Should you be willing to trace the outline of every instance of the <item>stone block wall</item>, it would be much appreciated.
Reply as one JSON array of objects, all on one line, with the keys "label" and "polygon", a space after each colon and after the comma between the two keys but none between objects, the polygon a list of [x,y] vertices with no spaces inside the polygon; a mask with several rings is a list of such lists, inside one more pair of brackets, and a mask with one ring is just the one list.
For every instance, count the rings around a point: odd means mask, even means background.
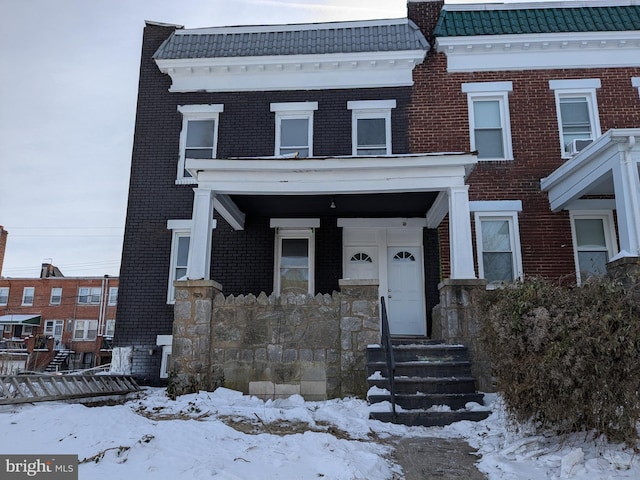
[{"label": "stone block wall", "polygon": [[198,390],[213,390],[220,385],[264,398],[276,398],[299,394],[309,400],[321,400],[351,395],[364,397],[366,393],[366,346],[379,342],[378,282],[363,280],[340,280],[341,291],[332,294],[276,296],[272,294],[224,296],[220,285],[212,281],[175,281],[176,295],[170,388],[173,395]]},{"label": "stone block wall", "polygon": [[440,302],[433,310],[433,331],[432,338],[439,339],[451,344],[461,344],[467,346],[471,355],[472,365],[472,372],[476,380],[478,390],[485,392],[495,392],[495,383],[492,376],[490,361],[479,340],[481,312],[479,308],[479,298],[486,289],[486,280],[460,280],[446,279],[439,285],[440,295]]}]

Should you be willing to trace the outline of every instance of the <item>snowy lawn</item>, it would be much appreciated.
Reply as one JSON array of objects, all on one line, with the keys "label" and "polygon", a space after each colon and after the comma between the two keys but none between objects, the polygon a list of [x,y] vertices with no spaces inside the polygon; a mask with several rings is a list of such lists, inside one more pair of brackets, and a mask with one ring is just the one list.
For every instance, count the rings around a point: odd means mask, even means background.
[{"label": "snowy lawn", "polygon": [[402,477],[401,470],[391,459],[394,436],[463,438],[480,451],[478,467],[492,479],[607,479],[640,478],[640,457],[624,447],[584,441],[584,435],[562,440],[518,434],[506,429],[504,415],[498,405],[494,405],[494,413],[482,423],[460,422],[444,428],[407,427],[368,420],[370,408],[364,401],[353,399],[307,402],[297,395],[284,400],[266,402],[222,388],[215,391],[183,396],[174,401],[167,398],[163,389],[146,389],[142,398],[117,406],[91,407],[57,402],[0,407],[0,454],[77,454],[81,463],[79,470],[79,480],[148,479],[281,479],[382,480]]}]

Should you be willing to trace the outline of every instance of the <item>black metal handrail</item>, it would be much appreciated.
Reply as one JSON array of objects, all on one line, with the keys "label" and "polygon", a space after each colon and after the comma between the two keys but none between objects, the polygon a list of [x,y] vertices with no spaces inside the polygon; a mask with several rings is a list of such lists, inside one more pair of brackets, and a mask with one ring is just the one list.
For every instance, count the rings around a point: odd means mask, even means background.
[{"label": "black metal handrail", "polygon": [[397,418],[395,396],[395,362],[389,327],[387,312],[384,297],[381,297],[382,336],[382,343],[385,354],[388,381],[389,385],[391,406],[392,406],[392,419],[393,423],[397,423]]}]

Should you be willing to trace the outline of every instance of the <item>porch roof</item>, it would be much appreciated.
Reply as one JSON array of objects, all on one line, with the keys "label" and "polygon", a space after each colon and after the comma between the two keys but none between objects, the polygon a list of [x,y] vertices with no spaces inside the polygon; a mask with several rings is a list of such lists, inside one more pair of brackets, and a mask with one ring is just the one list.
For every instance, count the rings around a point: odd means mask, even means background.
[{"label": "porch roof", "polygon": [[21,325],[40,326],[41,322],[41,316],[37,314],[9,314],[0,316],[0,325]]},{"label": "porch roof", "polygon": [[463,186],[466,178],[477,162],[475,154],[455,153],[413,154],[364,157],[354,157],[274,158],[214,159],[186,159],[186,168],[202,188],[208,188],[220,194],[239,195],[303,195],[374,194],[420,192],[438,192],[450,187]]},{"label": "porch roof", "polygon": [[573,202],[586,195],[602,196],[615,195],[614,174],[615,166],[624,159],[625,153],[630,155],[629,161],[635,163],[636,170],[640,161],[640,127],[630,129],[611,129],[597,139],[549,175],[541,180],[541,189],[549,193],[549,200],[552,212],[570,208]]}]

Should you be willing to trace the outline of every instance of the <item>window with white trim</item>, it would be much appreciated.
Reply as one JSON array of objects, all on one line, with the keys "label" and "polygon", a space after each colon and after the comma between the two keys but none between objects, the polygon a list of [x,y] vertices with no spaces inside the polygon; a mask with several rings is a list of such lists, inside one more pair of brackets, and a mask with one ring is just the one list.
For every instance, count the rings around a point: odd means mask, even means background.
[{"label": "window with white trim", "polygon": [[479,160],[513,160],[508,94],[512,91],[512,82],[507,82],[489,82],[467,83],[462,84],[462,91],[467,94],[471,150],[478,152],[477,156]]},{"label": "window with white trim", "polygon": [[105,330],[105,336],[108,337],[113,337],[113,336],[115,332],[115,320],[111,319],[106,321]]},{"label": "window with white trim", "polygon": [[576,140],[586,140],[598,138],[601,134],[596,93],[596,89],[601,87],[600,79],[577,79],[575,80],[549,80],[550,89],[554,90],[561,148],[562,158],[569,158],[578,151],[573,146]]},{"label": "window with white trim", "polygon": [[60,287],[54,287],[51,289],[50,304],[53,305],[59,305],[61,304],[62,294],[62,288]]},{"label": "window with white trim", "polygon": [[73,341],[91,341],[97,339],[98,320],[75,320],[74,324]]},{"label": "window with white trim", "polygon": [[277,295],[292,294],[314,294],[315,237],[315,230],[319,225],[319,219],[271,219],[271,227],[276,229],[275,244],[274,290]]},{"label": "window with white trim", "polygon": [[118,293],[118,287],[109,287],[108,301],[108,305],[113,306],[113,305],[117,305]]},{"label": "window with white trim", "polygon": [[24,287],[23,289],[22,304],[24,306],[32,306],[34,302],[34,296],[35,288],[33,287]]},{"label": "window with white trim", "polygon": [[612,211],[592,211],[588,212],[576,211],[571,211],[570,215],[574,249],[574,258],[576,266],[577,283],[580,284],[592,276],[600,276],[606,274],[606,265],[617,252],[617,247],[615,241],[615,235],[613,215]]},{"label": "window with white trim", "polygon": [[275,112],[275,150],[274,155],[279,156],[295,156],[303,158],[313,157],[313,112],[318,109],[318,102],[288,102],[286,103],[271,103],[270,108],[271,112]]},{"label": "window with white trim", "polygon": [[474,213],[477,259],[479,275],[487,281],[487,288],[494,288],[506,282],[510,282],[523,278],[522,260],[519,231],[518,212],[522,210],[521,200],[504,200],[502,201],[478,201],[470,202],[470,210]]},{"label": "window with white trim", "polygon": [[99,304],[101,297],[101,287],[80,287],[78,291],[78,297],[77,304]]},{"label": "window with white trim", "polygon": [[640,96],[640,77],[632,77],[631,82],[633,87],[637,88],[638,89],[638,93]]},{"label": "window with white trim", "polygon": [[185,162],[186,158],[203,159],[216,159],[219,116],[225,107],[221,104],[211,104],[209,105],[178,105],[178,110],[182,115],[183,119],[180,137],[180,152],[177,173],[177,183],[196,183],[190,174],[185,168]]},{"label": "window with white trim", "polygon": [[0,305],[4,306],[8,304],[9,292],[9,287],[0,287]]},{"label": "window with white trim", "polygon": [[352,156],[392,155],[391,122],[391,110],[396,107],[396,100],[372,100],[370,101],[351,101],[347,102],[347,108],[352,111]]},{"label": "window with white trim", "polygon": [[191,229],[182,228],[180,229],[173,229],[172,234],[172,240],[170,266],[167,303],[173,304],[175,301],[175,289],[173,284],[175,280],[178,280],[186,276],[187,272],[188,260],[190,241]]},{"label": "window with white trim", "polygon": [[28,336],[33,334],[33,326],[31,325],[23,325],[22,327],[22,331],[21,336]]}]

